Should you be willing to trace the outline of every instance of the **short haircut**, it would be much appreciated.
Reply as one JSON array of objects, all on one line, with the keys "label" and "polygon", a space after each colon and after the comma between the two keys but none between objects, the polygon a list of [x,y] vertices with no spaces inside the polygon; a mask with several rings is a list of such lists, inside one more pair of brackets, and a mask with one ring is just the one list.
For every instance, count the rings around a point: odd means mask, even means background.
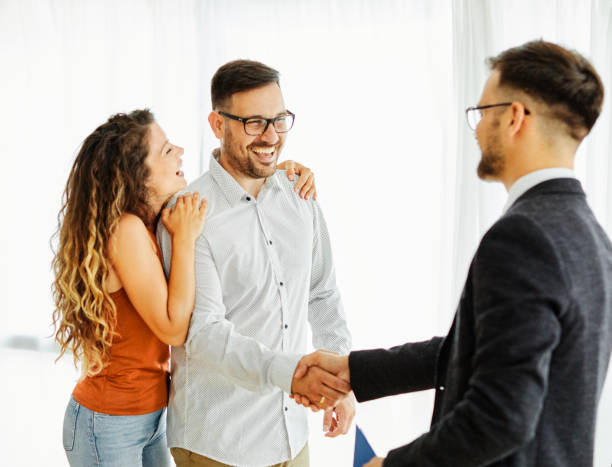
[{"label": "short haircut", "polygon": [[260,62],[249,60],[236,60],[227,63],[219,68],[211,80],[211,97],[213,110],[216,110],[226,105],[233,94],[258,88],[273,83],[279,84],[279,72],[276,70]]},{"label": "short haircut", "polygon": [[556,44],[540,40],[536,40],[504,51],[498,55],[487,60],[488,64],[492,70],[498,70],[500,74],[499,85],[521,91],[550,107],[550,116],[562,122],[567,126],[570,136],[579,141],[589,133],[601,112],[604,94],[603,84],[598,74],[590,62],[577,52],[568,50]]}]

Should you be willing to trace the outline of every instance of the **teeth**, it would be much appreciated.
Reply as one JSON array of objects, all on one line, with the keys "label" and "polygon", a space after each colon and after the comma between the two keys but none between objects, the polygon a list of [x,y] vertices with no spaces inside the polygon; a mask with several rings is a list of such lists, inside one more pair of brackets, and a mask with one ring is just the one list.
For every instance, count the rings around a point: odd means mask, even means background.
[{"label": "teeth", "polygon": [[274,152],[275,148],[276,147],[270,147],[264,148],[260,147],[258,148],[252,148],[253,151],[257,153],[264,153],[269,154]]}]

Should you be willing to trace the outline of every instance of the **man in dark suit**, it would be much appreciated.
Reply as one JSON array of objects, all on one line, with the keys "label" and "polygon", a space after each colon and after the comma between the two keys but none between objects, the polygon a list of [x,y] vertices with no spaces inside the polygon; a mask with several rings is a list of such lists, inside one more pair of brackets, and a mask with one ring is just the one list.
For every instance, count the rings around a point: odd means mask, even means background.
[{"label": "man in dark suit", "polygon": [[569,467],[592,466],[596,412],[609,361],[612,343],[612,245],[586,202],[584,191],[572,171],[576,150],[599,116],[603,99],[603,85],[592,65],[578,54],[551,43],[536,41],[505,51],[490,60],[491,72],[478,106],[466,111],[483,154],[477,172],[482,179],[502,181],[510,193],[505,213],[484,236],[473,259],[452,326],[446,337],[392,348],[352,352],[347,358],[320,352],[304,357],[297,371],[298,377],[315,364],[349,380],[358,402],[396,394],[435,388],[435,404],[430,430],[412,442],[389,452],[386,458],[374,458],[366,465],[373,466],[565,466]]}]

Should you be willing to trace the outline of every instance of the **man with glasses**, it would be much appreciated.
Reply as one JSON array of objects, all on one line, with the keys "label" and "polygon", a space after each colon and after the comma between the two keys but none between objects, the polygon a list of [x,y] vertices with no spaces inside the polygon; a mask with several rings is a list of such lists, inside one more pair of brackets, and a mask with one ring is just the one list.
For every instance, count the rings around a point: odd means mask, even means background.
[{"label": "man with glasses", "polygon": [[[503,216],[485,233],[471,264],[452,326],[447,336],[388,349],[358,351],[344,357],[318,352],[304,358],[296,375],[306,368],[322,367],[349,380],[358,402],[390,395],[435,388],[435,403],[430,430],[412,442],[389,452],[386,458],[373,458],[366,466],[474,467],[478,466],[523,467],[527,466],[592,467],[596,413],[612,349],[612,244],[589,207],[580,183],[573,174],[575,151],[596,122],[602,108],[603,85],[596,71],[583,56],[546,41],[535,41],[505,51],[490,60],[491,72],[477,107],[467,109],[468,122],[476,136],[482,155],[478,168],[479,178],[503,183],[509,192]],[[295,397],[309,405],[308,398]]]},{"label": "man with glasses", "polygon": [[[314,200],[301,200],[286,176],[276,175],[276,162],[296,116],[285,107],[279,84],[279,72],[259,62],[239,60],[225,64],[217,71],[211,82],[212,111],[209,116],[209,123],[220,144],[210,161],[210,170],[191,184],[186,190],[198,192],[209,201],[206,223],[195,252],[196,300],[186,344],[172,350],[172,380],[168,410],[168,443],[177,466],[278,466],[304,467],[309,465],[307,412],[290,398],[291,391],[306,392],[324,410],[324,429],[329,437],[347,433],[354,415],[354,400],[346,381],[317,368],[308,372],[304,378],[294,379],[295,366],[306,351],[307,325],[311,325],[313,346],[346,355],[350,349],[351,342],[335,277],[327,228],[320,208]],[[171,238],[160,223],[158,235],[163,250],[166,272],[171,268]]]}]

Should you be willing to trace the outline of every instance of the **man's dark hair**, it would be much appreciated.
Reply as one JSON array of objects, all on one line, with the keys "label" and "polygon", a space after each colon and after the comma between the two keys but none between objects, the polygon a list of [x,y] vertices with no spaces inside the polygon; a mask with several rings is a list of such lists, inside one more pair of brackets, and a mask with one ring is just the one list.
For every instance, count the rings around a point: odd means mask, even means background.
[{"label": "man's dark hair", "polygon": [[567,126],[570,136],[579,141],[591,130],[601,112],[604,93],[603,84],[598,74],[590,62],[577,52],[568,50],[556,44],[540,40],[535,40],[507,50],[487,60],[491,69],[500,71],[500,80],[499,85],[522,91],[531,97],[544,103],[550,107],[550,116],[562,122]]},{"label": "man's dark hair", "polygon": [[279,84],[279,75],[278,71],[260,62],[249,60],[236,60],[227,63],[219,68],[211,80],[211,94],[212,106],[215,110],[224,106],[234,93],[240,92],[258,88],[273,83]]}]

